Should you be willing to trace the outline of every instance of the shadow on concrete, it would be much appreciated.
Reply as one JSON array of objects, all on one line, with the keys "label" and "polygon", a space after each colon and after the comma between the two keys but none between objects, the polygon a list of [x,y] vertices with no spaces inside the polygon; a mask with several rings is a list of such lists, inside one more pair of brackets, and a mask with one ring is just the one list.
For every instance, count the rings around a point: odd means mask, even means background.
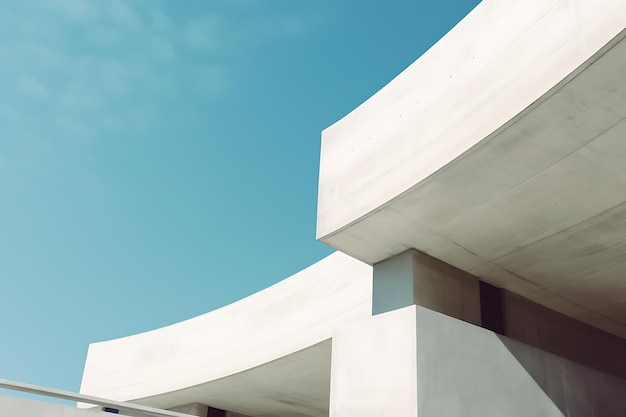
[{"label": "shadow on concrete", "polygon": [[504,336],[497,335],[502,343],[545,393],[561,411],[566,417],[613,417],[626,415],[626,381],[616,377],[584,366],[558,356],[527,345]]}]

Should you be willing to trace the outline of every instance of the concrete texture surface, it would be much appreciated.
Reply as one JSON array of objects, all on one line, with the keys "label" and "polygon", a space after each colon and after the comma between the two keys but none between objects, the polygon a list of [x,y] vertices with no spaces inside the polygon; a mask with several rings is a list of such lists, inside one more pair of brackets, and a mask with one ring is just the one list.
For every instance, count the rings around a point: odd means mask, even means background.
[{"label": "concrete texture surface", "polygon": [[621,337],[626,337],[626,264],[623,255],[626,245],[626,106],[626,2],[619,0],[554,0],[531,2],[511,0],[485,0],[432,48],[395,79],[343,119],[323,132],[318,207],[317,239],[372,265],[414,248],[508,290]]},{"label": "concrete texture surface", "polygon": [[378,416],[390,416],[417,417],[416,341],[415,334],[415,305],[380,314],[373,317],[357,319],[338,328],[333,341],[330,407],[330,417],[340,417],[357,416],[361,417]]},{"label": "concrete texture surface", "polygon": [[481,324],[479,281],[477,277],[418,251],[411,249],[401,254],[374,265],[372,309],[373,315],[414,304],[428,308],[477,325]]},{"label": "concrete texture surface", "polygon": [[250,417],[243,414],[236,413],[231,411],[213,408],[208,406],[204,404],[196,403],[192,403],[172,408],[171,410],[188,414],[193,416],[202,417]]},{"label": "concrete texture surface", "polygon": [[203,404],[197,403],[187,404],[171,408],[169,410],[188,414],[193,416],[202,417],[208,417],[208,406]]},{"label": "concrete texture surface", "polygon": [[[375,265],[373,269],[373,284],[372,311],[374,315],[409,306],[414,304],[492,330],[488,325],[490,317],[482,317],[484,304],[493,300],[483,299],[484,294],[479,291],[480,279],[470,274],[415,250],[410,250]],[[498,309],[493,311],[501,329],[496,331],[513,339],[574,361],[584,365],[626,379],[626,340],[505,290],[496,290],[499,301]]]},{"label": "concrete texture surface", "polygon": [[137,335],[90,345],[80,392],[167,409],[195,402],[252,416],[324,416],[328,413],[331,343],[334,328],[344,321],[371,315],[371,267],[341,253],[335,253],[293,276],[258,293],[215,311],[180,323]]},{"label": "concrete texture surface", "polygon": [[338,328],[333,343],[333,360],[331,384],[330,417],[354,416],[371,417],[388,415],[414,417],[502,417],[612,417],[626,414],[626,380],[590,368],[471,324],[419,306],[410,306],[367,318],[357,319]]},{"label": "concrete texture surface", "polygon": [[[626,341],[515,295],[503,291],[503,313],[508,338],[469,323],[481,320],[478,278],[412,249],[373,268],[339,253],[249,298],[200,317],[147,333],[91,345],[82,386],[94,391],[83,392],[165,409],[184,410],[202,416],[207,406],[247,416],[299,417],[400,415],[404,416],[485,416],[609,416],[626,405],[620,398],[626,398],[621,364]],[[423,303],[446,314],[416,304]]]},{"label": "concrete texture surface", "polygon": [[503,295],[503,300],[506,336],[518,341],[558,355],[594,369],[626,379],[626,340],[569,317],[531,301],[505,291]]},{"label": "concrete texture surface", "polygon": [[594,416],[603,417],[620,416],[626,414],[626,381],[590,368],[486,330],[421,307],[417,307],[417,403],[420,417],[506,417],[583,417]]}]

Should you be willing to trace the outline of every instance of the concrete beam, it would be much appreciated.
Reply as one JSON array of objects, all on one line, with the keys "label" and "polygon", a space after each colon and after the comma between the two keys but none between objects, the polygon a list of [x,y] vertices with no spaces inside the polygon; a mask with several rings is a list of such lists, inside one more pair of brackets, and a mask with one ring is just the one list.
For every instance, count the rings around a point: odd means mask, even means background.
[{"label": "concrete beam", "polygon": [[373,281],[372,310],[374,315],[415,304],[428,308],[477,325],[481,325],[479,281],[476,277],[453,266],[413,249],[374,265]]},{"label": "concrete beam", "polygon": [[418,305],[479,326],[524,343],[577,362],[581,364],[626,379],[626,362],[622,360],[626,355],[626,340],[601,330],[505,290],[487,284],[470,274],[416,250],[409,250],[373,266],[372,311],[375,315],[413,305]]}]

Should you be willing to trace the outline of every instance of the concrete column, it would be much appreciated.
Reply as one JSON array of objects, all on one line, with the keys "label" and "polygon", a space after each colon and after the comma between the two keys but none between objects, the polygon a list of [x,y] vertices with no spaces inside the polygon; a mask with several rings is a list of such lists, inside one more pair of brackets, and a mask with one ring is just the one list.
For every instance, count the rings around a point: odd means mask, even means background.
[{"label": "concrete column", "polygon": [[192,416],[205,417],[250,417],[244,414],[235,413],[234,411],[223,410],[219,408],[209,407],[208,405],[197,403],[193,403],[191,404],[187,404],[172,408],[169,409],[172,411],[177,411],[180,413],[191,414]]},{"label": "concrete column", "polygon": [[197,403],[192,403],[172,408],[169,410],[189,414],[194,416],[203,417],[248,417],[248,416],[230,411],[220,409],[208,406],[203,404]]},{"label": "concrete column", "polygon": [[172,408],[169,409],[172,411],[177,411],[180,413],[191,414],[192,416],[205,417],[249,417],[244,414],[235,413],[234,411],[223,410],[219,408],[214,408],[204,404],[196,403],[192,404],[187,404]]},{"label": "concrete column", "polygon": [[198,403],[191,403],[193,404],[188,404],[180,406],[171,409],[169,410],[174,411],[192,415],[200,417],[212,417],[208,413],[209,406]]},{"label": "concrete column", "polygon": [[378,314],[415,304],[477,325],[481,325],[481,314],[479,280],[472,275],[455,267],[416,250],[412,249],[374,265],[372,306],[373,314]]}]

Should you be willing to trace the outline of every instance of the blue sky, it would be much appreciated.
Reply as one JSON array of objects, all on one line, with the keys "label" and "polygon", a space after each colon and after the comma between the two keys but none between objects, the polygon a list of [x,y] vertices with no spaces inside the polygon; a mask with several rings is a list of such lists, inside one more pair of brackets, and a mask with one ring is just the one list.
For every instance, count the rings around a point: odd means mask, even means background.
[{"label": "blue sky", "polygon": [[0,272],[0,378],[78,391],[88,344],[156,328],[198,315],[240,299],[287,277],[331,253],[332,249],[314,240],[320,132],[373,94],[424,52],[477,4],[477,0],[363,2],[359,1],[198,0],[3,0],[0,4]]}]

